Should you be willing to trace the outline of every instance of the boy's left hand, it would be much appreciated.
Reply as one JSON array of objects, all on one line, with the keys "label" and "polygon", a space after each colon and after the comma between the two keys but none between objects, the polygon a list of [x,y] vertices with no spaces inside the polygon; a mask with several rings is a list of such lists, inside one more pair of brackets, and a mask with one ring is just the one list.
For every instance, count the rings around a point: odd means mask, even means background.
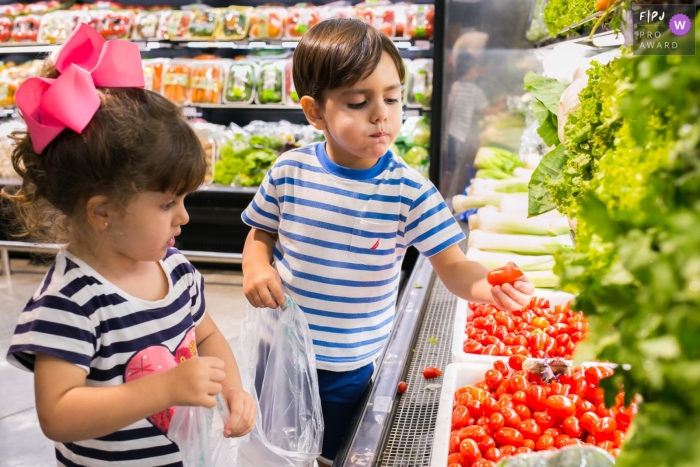
[{"label": "boy's left hand", "polygon": [[244,436],[250,432],[254,428],[257,412],[257,407],[254,399],[246,392],[241,389],[232,389],[226,392],[225,397],[230,411],[230,415],[224,427],[224,435],[231,438]]},{"label": "boy's left hand", "polygon": [[535,291],[534,285],[526,277],[517,281],[513,285],[507,284],[500,286],[493,286],[491,290],[492,299],[497,308],[509,311],[515,311],[520,310],[529,304]]}]

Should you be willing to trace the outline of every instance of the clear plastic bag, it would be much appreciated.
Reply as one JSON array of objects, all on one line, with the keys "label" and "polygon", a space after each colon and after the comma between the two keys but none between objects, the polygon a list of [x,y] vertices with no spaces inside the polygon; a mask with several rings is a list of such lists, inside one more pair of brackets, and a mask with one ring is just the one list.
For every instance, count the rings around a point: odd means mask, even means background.
[{"label": "clear plastic bag", "polygon": [[246,319],[242,322],[240,347],[237,355],[244,389],[259,400],[259,409],[255,427],[248,438],[240,443],[238,455],[239,467],[309,467],[321,453],[324,427],[312,340],[304,314],[292,300],[288,298],[284,309],[258,309],[248,306]]},{"label": "clear plastic bag", "polygon": [[216,408],[194,407],[188,406],[176,407],[168,429],[168,437],[177,444],[182,456],[183,467],[237,467],[236,445],[240,440],[225,438],[223,434],[224,426],[230,415],[227,405],[219,393],[216,398],[217,402]]},{"label": "clear plastic bag", "polygon": [[558,451],[550,452],[541,452],[519,455],[503,461],[498,464],[499,467],[612,467],[615,463],[613,458],[606,451],[594,446],[577,447],[579,446],[568,446]]}]

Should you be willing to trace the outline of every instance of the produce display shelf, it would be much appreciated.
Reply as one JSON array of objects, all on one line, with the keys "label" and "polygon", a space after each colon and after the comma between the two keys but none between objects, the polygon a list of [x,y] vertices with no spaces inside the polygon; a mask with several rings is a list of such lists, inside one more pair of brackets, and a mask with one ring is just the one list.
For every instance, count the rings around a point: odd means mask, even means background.
[{"label": "produce display shelf", "polygon": [[[620,31],[611,30],[608,24],[604,23],[600,25],[596,33],[591,36],[592,27],[595,23],[603,14],[603,12],[598,12],[588,17],[577,23],[567,27],[557,33],[556,37],[548,37],[535,42],[535,47],[540,48],[551,47],[564,42],[590,45],[594,47],[618,47],[624,45],[631,45],[633,41],[633,34],[632,15],[630,11],[623,11],[623,22]],[[575,30],[584,26],[582,30]],[[609,14],[617,14],[615,11]]]},{"label": "produce display shelf", "polygon": [[[171,40],[138,40],[132,41],[138,44],[140,50],[145,51],[157,49],[184,49],[188,48],[203,49],[240,49],[244,50],[261,49],[295,49],[299,42],[300,38],[285,38],[278,40],[250,40],[246,39],[237,41],[217,40],[197,40],[191,39]],[[17,43],[13,42],[0,43],[0,54],[21,53],[48,53],[59,49],[61,45],[30,42]],[[433,46],[433,40],[402,38],[392,38],[398,49],[409,51],[424,51],[431,50]]]}]

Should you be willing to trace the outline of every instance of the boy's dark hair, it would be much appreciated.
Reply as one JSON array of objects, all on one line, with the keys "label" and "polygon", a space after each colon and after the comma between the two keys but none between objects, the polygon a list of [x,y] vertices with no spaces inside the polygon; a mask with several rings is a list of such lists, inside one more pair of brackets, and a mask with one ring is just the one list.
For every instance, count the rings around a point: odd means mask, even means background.
[{"label": "boy's dark hair", "polygon": [[457,55],[455,61],[455,73],[457,78],[460,78],[466,74],[469,70],[477,65],[476,59],[473,54],[465,51],[460,51]]},{"label": "boy's dark hair", "polygon": [[396,66],[401,82],[405,80],[405,67],[399,52],[391,39],[372,26],[355,19],[330,19],[321,22],[303,36],[294,53],[293,60],[293,77],[295,88],[300,97],[309,96],[315,99],[321,98],[323,91],[352,85],[371,74],[376,68],[384,51],[389,54]]},{"label": "boy's dark hair", "polygon": [[[26,131],[14,132],[11,137],[17,143],[12,155],[13,167],[23,180],[19,189],[3,189],[2,196],[12,201],[14,212],[19,224],[18,236],[29,236],[36,241],[65,241],[69,230],[74,234],[84,220],[86,203],[92,196],[105,195],[118,208],[125,208],[131,197],[142,191],[172,191],[181,194],[195,190],[203,181],[206,169],[205,153],[199,140],[183,116],[180,108],[169,100],[153,92],[135,88],[98,88],[101,105],[81,135],[67,128],[38,155],[33,149],[31,139]],[[55,77],[59,75],[50,63],[42,72],[42,76]]]}]

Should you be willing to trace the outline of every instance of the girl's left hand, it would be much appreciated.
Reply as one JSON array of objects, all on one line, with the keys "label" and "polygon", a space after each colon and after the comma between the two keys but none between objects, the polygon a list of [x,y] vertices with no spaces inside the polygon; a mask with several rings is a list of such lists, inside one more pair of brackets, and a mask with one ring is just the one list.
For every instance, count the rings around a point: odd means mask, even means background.
[{"label": "girl's left hand", "polygon": [[509,311],[515,311],[520,310],[529,304],[535,291],[534,285],[526,277],[517,281],[513,285],[507,284],[500,286],[493,286],[491,290],[492,299],[497,308]]},{"label": "girl's left hand", "polygon": [[230,412],[230,416],[224,427],[224,435],[230,438],[243,436],[249,433],[254,428],[257,412],[257,407],[253,398],[246,392],[241,389],[232,389],[226,392],[226,399]]}]

